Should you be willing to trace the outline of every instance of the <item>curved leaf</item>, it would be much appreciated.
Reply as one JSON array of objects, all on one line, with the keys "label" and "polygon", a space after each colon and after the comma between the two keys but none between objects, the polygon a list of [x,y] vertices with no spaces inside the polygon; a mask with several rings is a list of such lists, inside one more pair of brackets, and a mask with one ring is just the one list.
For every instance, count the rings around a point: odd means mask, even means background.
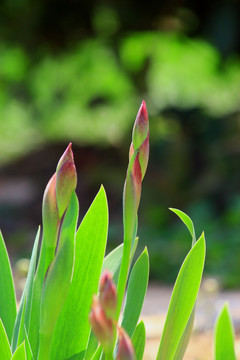
[{"label": "curved leaf", "polygon": [[187,325],[195,304],[201,281],[204,266],[205,256],[205,239],[203,233],[199,239],[189,252],[184,261],[179,272],[172,294],[166,319],[160,344],[157,356],[157,360],[172,360],[178,348],[178,346]]},{"label": "curved leaf", "polygon": [[185,224],[189,231],[192,237],[192,247],[196,242],[196,237],[195,232],[194,225],[190,217],[186,214],[180,210],[173,208],[168,208],[177,215],[182,221]]}]

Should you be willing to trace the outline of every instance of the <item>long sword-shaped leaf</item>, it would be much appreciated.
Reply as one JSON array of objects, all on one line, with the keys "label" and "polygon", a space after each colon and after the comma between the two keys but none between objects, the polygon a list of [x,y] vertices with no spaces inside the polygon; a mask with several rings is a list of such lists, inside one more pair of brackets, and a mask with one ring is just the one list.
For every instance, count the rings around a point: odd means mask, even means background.
[{"label": "long sword-shaped leaf", "polygon": [[179,360],[183,359],[183,357],[187,348],[191,335],[194,323],[195,311],[196,305],[195,305],[192,313],[185,328],[182,336],[180,341],[179,342],[178,346],[174,355],[173,360]]},{"label": "long sword-shaped leaf", "polygon": [[2,320],[0,318],[0,349],[1,359],[8,360],[10,360],[12,356],[9,342]]},{"label": "long sword-shaped leaf", "polygon": [[25,342],[23,342],[16,350],[13,355],[11,360],[27,360],[25,346]]},{"label": "long sword-shaped leaf", "polygon": [[[34,359],[38,358],[37,357],[39,341],[39,331],[40,309],[41,305],[40,304],[42,293],[42,289],[45,272],[45,251],[44,242],[43,240],[40,253],[38,266],[33,286],[32,308],[30,322],[30,328],[28,332],[29,339],[33,353]],[[64,220],[62,226],[62,232],[60,238],[60,244],[64,243],[65,236],[68,229],[72,241],[74,241],[74,233],[76,229],[76,225],[78,217],[79,206],[78,205],[78,201],[75,193],[73,193],[72,197],[65,215]]]},{"label": "long sword-shaped leaf", "polygon": [[136,327],[136,328],[131,339],[135,352],[136,360],[142,360],[143,358],[145,346],[146,338],[146,332],[144,324],[142,320]]},{"label": "long sword-shaped leaf", "polygon": [[[195,315],[195,305],[194,308],[192,312],[188,322],[182,335],[181,340],[180,340],[174,356],[173,360],[181,360],[183,357],[188,345],[193,327]],[[181,211],[177,209],[170,208],[170,210],[174,212],[181,220],[185,225],[189,231],[192,237],[192,245],[193,247],[196,242],[196,238],[194,225],[191,219],[188,215]]]},{"label": "long sword-shaped leaf", "polygon": [[129,336],[131,337],[134,331],[138,321],[141,311],[147,288],[149,273],[149,259],[147,249],[146,247],[134,265],[132,270],[130,274],[129,281],[127,288],[126,300],[124,306],[123,317],[121,326],[125,329]]},{"label": "long sword-shaped leaf", "polygon": [[52,345],[51,360],[57,360],[66,359],[85,350],[90,332],[89,316],[93,294],[97,292],[99,279],[101,271],[106,245],[108,226],[108,209],[106,196],[104,188],[102,186],[82,222],[77,232],[76,237],[75,262],[73,278],[67,298],[60,315],[55,330]]},{"label": "long sword-shaped leaf", "polygon": [[8,336],[9,342],[11,342],[13,331],[15,321],[17,312],[16,304],[16,300],[12,273],[9,259],[1,231],[0,232],[0,280],[0,318],[2,319],[6,332]]},{"label": "long sword-shaped leaf", "polygon": [[225,303],[218,317],[215,325],[214,338],[214,360],[236,360],[236,357],[234,347],[234,330],[229,309],[228,303]]},{"label": "long sword-shaped leaf", "polygon": [[27,331],[25,326],[24,330],[25,328],[25,340],[26,356],[27,360],[33,360],[33,355],[31,347],[28,336]]},{"label": "long sword-shaped leaf", "polygon": [[115,284],[117,284],[119,273],[121,262],[123,250],[123,244],[121,244],[107,255],[104,259],[102,268],[102,272],[107,269],[108,270],[110,271],[113,276],[113,280]]},{"label": "long sword-shaped leaf", "polygon": [[[32,252],[28,273],[24,290],[21,299],[18,312],[15,323],[12,342],[12,350],[15,351],[18,344],[25,339],[19,339],[19,333],[20,325],[22,322],[22,327],[26,326],[26,329],[28,329],[30,320],[32,304],[33,288],[33,284],[36,266],[38,246],[39,242],[40,232],[40,228],[39,228],[36,236]],[[25,302],[25,309],[23,315],[23,306]]]},{"label": "long sword-shaped leaf", "polygon": [[166,319],[160,344],[157,356],[157,360],[172,360],[178,348],[178,346],[193,310],[200,285],[204,266],[205,256],[205,239],[203,233],[199,239],[189,252],[183,263],[178,275],[173,291]]}]

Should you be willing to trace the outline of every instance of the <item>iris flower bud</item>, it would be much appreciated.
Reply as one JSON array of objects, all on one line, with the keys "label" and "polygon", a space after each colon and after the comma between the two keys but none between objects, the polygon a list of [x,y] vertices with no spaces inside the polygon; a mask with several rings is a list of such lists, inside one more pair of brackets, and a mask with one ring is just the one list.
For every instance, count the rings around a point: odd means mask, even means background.
[{"label": "iris flower bud", "polygon": [[76,187],[77,183],[77,176],[71,146],[72,144],[70,143],[62,156],[59,161],[57,166],[56,173],[56,193],[57,203],[60,219],[65,211],[70,201],[72,194]]},{"label": "iris flower bud", "polygon": [[100,281],[99,296],[99,300],[100,304],[104,310],[108,318],[113,319],[115,315],[117,302],[116,289],[116,287],[113,281],[111,273],[107,270],[105,270],[101,276]]},{"label": "iris flower bud", "polygon": [[125,234],[125,238],[130,239],[133,237],[135,226],[136,218],[140,200],[141,194],[141,184],[146,171],[148,161],[149,153],[149,129],[148,116],[145,102],[143,101],[137,115],[133,129],[132,142],[130,146],[129,155],[129,164],[128,168],[125,182],[124,186],[123,199],[124,223]]},{"label": "iris flower bud", "polygon": [[112,348],[114,340],[114,333],[113,322],[111,319],[107,318],[106,314],[97,297],[95,296],[94,295],[93,302],[90,314],[89,319],[92,326],[92,329],[96,337],[99,341],[105,352],[108,353]]},{"label": "iris flower bud", "polygon": [[130,338],[124,329],[119,327],[118,329],[119,337],[118,351],[117,356],[117,360],[135,360],[135,355],[133,346]]},{"label": "iris flower bud", "polygon": [[145,101],[143,101],[136,117],[135,123],[134,124],[132,138],[132,142],[130,147],[129,156],[131,159],[131,155],[137,150],[139,151],[139,158],[138,160],[140,164],[142,176],[142,181],[146,172],[146,171],[149,155],[149,128],[148,115]]},{"label": "iris flower bud", "polygon": [[43,225],[44,235],[47,247],[55,248],[56,246],[59,227],[60,222],[56,196],[56,172],[49,181],[45,190],[43,198],[42,214],[43,220]]}]

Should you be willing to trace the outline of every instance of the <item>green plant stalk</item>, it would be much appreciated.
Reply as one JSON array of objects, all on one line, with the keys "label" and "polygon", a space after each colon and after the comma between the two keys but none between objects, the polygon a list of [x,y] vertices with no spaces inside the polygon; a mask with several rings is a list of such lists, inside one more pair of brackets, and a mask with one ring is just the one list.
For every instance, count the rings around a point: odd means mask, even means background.
[{"label": "green plant stalk", "polygon": [[129,239],[124,238],[124,242],[122,260],[120,269],[119,278],[117,289],[117,307],[115,320],[118,321],[120,315],[121,309],[122,304],[125,292],[129,268],[130,259],[131,247],[131,241],[129,241]]}]

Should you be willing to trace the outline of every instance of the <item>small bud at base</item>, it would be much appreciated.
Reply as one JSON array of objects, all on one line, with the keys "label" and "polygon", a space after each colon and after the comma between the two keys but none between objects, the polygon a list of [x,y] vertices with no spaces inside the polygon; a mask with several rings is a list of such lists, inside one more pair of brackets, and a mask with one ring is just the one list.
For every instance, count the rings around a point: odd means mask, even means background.
[{"label": "small bud at base", "polygon": [[99,301],[105,312],[108,318],[114,319],[115,314],[116,310],[117,302],[116,287],[113,281],[111,273],[107,270],[105,270],[101,276],[100,280],[99,295]]},{"label": "small bud at base", "polygon": [[111,351],[113,345],[114,339],[113,323],[112,320],[108,319],[102,307],[99,302],[98,298],[94,295],[93,301],[92,308],[90,313],[89,320],[92,326],[92,329],[97,339],[98,339],[102,346],[105,352],[107,352]]},{"label": "small bud at base", "polygon": [[118,329],[119,337],[119,343],[118,347],[117,360],[135,360],[135,355],[133,346],[130,338],[124,329],[119,327]]}]

